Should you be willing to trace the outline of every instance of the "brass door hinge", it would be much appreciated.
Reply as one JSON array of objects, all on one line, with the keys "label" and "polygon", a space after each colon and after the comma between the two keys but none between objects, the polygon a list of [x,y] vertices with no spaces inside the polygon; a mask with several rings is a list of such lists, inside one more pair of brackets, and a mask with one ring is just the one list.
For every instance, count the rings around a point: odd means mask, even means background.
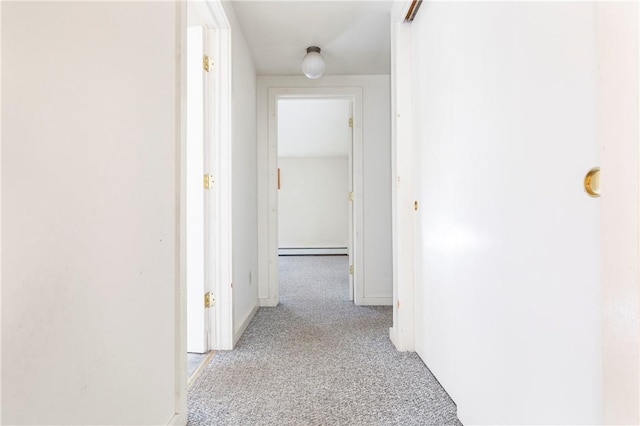
[{"label": "brass door hinge", "polygon": [[349,201],[353,201],[354,199],[354,194],[353,192],[349,192],[348,195],[348,197]]},{"label": "brass door hinge", "polygon": [[209,72],[212,64],[208,55],[203,55],[203,68],[205,72]]},{"label": "brass door hinge", "polygon": [[213,306],[215,302],[215,299],[212,293],[211,292],[207,292],[204,296],[204,300],[205,308],[209,308]]},{"label": "brass door hinge", "polygon": [[349,268],[349,274],[352,275],[354,274],[354,265],[350,265]]},{"label": "brass door hinge", "polygon": [[204,190],[205,189],[212,189],[214,182],[214,180],[213,175],[209,174],[204,174],[203,179]]},{"label": "brass door hinge", "polygon": [[353,118],[349,118],[349,127],[352,128],[353,128]]}]

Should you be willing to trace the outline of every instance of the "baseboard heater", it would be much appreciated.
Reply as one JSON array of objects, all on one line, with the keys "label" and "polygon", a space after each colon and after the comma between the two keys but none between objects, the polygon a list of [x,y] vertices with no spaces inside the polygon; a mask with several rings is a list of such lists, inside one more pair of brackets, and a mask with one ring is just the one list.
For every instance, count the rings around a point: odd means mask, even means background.
[{"label": "baseboard heater", "polygon": [[347,255],[348,251],[347,247],[324,247],[320,248],[278,248],[278,255],[289,255],[293,256],[298,255]]}]

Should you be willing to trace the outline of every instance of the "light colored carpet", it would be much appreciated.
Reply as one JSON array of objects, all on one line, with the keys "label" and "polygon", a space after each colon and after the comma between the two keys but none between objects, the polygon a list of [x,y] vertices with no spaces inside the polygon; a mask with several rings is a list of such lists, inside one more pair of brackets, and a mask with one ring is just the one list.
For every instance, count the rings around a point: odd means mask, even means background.
[{"label": "light colored carpet", "polygon": [[459,424],[455,405],[416,354],[397,352],[388,338],[388,329],[392,323],[392,307],[359,307],[348,301],[348,265],[346,256],[307,256],[303,257],[280,257],[280,306],[273,308],[261,308],[233,351],[217,352],[189,390],[189,425],[396,425]]}]

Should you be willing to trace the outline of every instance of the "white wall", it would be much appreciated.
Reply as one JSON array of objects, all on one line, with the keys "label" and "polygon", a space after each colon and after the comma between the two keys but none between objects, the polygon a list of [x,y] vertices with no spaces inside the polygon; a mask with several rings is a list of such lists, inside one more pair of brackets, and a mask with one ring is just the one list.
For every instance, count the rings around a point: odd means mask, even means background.
[{"label": "white wall", "polygon": [[[391,237],[391,192],[390,173],[391,169],[390,126],[390,80],[388,74],[379,76],[326,76],[317,80],[310,80],[304,77],[277,77],[259,76],[257,80],[258,119],[258,194],[260,206],[267,207],[268,181],[268,88],[331,87],[362,87],[364,99],[363,111],[364,181],[364,251],[363,255],[364,281],[364,298],[391,299],[392,293]],[[268,250],[266,238],[259,245],[260,279],[261,297],[268,297]],[[268,216],[268,208],[259,211],[259,229],[267,230]]]},{"label": "white wall", "polygon": [[594,3],[429,3],[424,3],[412,28],[414,164],[415,197],[421,205],[415,217],[416,350],[458,405],[459,417],[464,424],[589,424],[602,422],[601,285],[599,207],[603,199],[588,198],[581,185],[585,172],[599,164],[597,91],[596,10]]},{"label": "white wall", "polygon": [[2,423],[12,424],[168,424],[174,415],[180,378],[176,377],[178,249],[178,109],[177,89],[178,9],[174,2],[66,2],[60,3],[2,2],[2,352]]},{"label": "white wall", "polygon": [[347,195],[348,191],[348,170],[347,157],[337,157],[331,158],[321,157],[297,158],[279,158],[278,163],[281,173],[281,187],[278,193],[278,235],[280,248],[346,248],[348,244],[348,221],[349,203]]},{"label": "white wall", "polygon": [[279,157],[328,157],[349,156],[351,148],[352,130],[348,125],[351,114],[351,101],[343,99],[324,99],[302,98],[300,99],[280,99],[277,106],[278,110],[277,148]]},{"label": "white wall", "polygon": [[232,203],[233,213],[233,298],[234,342],[238,339],[250,321],[258,307],[257,264],[257,214],[256,129],[256,75],[250,52],[242,34],[231,3],[223,2],[231,28],[232,50],[232,180],[233,199]]},{"label": "white wall", "polygon": [[598,42],[600,130],[602,165],[602,208],[603,302],[603,362],[604,424],[640,424],[640,372],[639,368],[640,348],[638,300],[638,258],[638,194],[639,190],[638,149],[639,144],[638,77],[638,3],[618,3],[614,4],[597,4]]},{"label": "white wall", "polygon": [[278,101],[277,132],[278,167],[281,173],[281,187],[278,193],[278,240],[280,248],[343,248],[343,254],[348,246],[349,182],[349,161],[352,144],[352,130],[349,124],[351,113],[351,101],[342,99],[323,99],[304,98],[300,99],[282,99]]}]

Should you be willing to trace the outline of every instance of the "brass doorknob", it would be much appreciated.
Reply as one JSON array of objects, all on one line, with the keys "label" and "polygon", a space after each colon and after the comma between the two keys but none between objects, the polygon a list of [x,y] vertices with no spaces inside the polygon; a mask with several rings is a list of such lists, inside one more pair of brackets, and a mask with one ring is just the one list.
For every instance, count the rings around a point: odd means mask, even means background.
[{"label": "brass doorknob", "polygon": [[588,171],[584,179],[584,187],[587,194],[592,197],[598,197],[601,195],[600,186],[600,167],[594,167]]}]

